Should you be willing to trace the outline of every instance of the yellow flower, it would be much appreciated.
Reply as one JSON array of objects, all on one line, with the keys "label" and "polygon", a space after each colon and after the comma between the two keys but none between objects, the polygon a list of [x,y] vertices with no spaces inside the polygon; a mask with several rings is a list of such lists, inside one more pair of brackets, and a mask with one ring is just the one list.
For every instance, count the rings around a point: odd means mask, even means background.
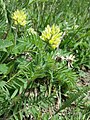
[{"label": "yellow flower", "polygon": [[54,34],[58,33],[56,34],[60,33],[60,29],[57,25],[56,27],[54,23],[52,26],[52,35],[56,35]]},{"label": "yellow flower", "polygon": [[48,42],[51,46],[53,49],[57,48],[61,41],[60,39],[62,34],[62,32],[60,32],[60,29],[57,25],[56,27],[54,23],[51,28],[48,24],[47,26],[43,32],[42,31],[41,39]]},{"label": "yellow flower", "polygon": [[51,29],[49,25],[47,25],[47,26],[43,32],[42,33],[41,39],[45,40],[46,41],[50,39],[51,37]]},{"label": "yellow flower", "polygon": [[14,23],[15,25],[19,24],[23,26],[27,25],[26,24],[26,15],[23,10],[16,10],[13,14],[12,19],[13,17]]}]

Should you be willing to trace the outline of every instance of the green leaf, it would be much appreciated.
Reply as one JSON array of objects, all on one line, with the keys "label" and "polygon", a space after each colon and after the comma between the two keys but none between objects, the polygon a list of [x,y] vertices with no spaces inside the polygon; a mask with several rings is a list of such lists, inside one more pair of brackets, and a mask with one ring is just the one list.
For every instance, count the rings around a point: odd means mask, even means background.
[{"label": "green leaf", "polygon": [[33,106],[30,111],[31,114],[36,118],[38,115],[38,111],[36,107],[34,106]]},{"label": "green leaf", "polygon": [[6,64],[0,64],[0,74],[3,74],[7,73],[8,69],[8,68]]},{"label": "green leaf", "polygon": [[14,116],[15,120],[19,120],[17,116],[14,114]]},{"label": "green leaf", "polygon": [[20,120],[23,120],[23,113],[21,111],[19,112]]},{"label": "green leaf", "polygon": [[54,116],[52,116],[52,120],[58,120],[59,119],[59,115],[58,114]]},{"label": "green leaf", "polygon": [[20,95],[23,91],[23,87],[21,85],[19,92]]},{"label": "green leaf", "polygon": [[15,97],[18,92],[18,89],[16,89],[12,95],[11,98],[12,99]]},{"label": "green leaf", "polygon": [[49,116],[49,113],[47,113],[43,115],[43,120],[48,120]]},{"label": "green leaf", "polygon": [[11,41],[7,40],[0,40],[0,51],[3,51],[1,50],[6,51],[6,47],[7,48],[13,45],[13,43]]}]

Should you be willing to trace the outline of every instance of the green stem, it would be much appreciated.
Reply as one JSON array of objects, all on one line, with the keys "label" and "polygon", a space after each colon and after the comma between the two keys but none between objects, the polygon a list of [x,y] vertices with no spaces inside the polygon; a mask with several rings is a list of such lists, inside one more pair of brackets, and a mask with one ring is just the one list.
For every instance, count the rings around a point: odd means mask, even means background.
[{"label": "green stem", "polygon": [[51,78],[50,81],[49,92],[49,97],[50,97],[52,86],[53,77],[53,73],[50,71]]},{"label": "green stem", "polygon": [[16,46],[17,34],[17,28],[16,26],[15,34],[14,45]]}]

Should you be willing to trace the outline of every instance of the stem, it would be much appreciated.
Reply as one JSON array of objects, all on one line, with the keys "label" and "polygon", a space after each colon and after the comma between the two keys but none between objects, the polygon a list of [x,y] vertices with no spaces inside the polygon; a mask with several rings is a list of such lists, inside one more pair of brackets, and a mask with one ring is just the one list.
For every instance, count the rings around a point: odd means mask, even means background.
[{"label": "stem", "polygon": [[61,106],[61,86],[59,86],[59,109]]},{"label": "stem", "polygon": [[16,43],[17,35],[17,28],[16,26],[15,35],[14,44],[16,47]]},{"label": "stem", "polygon": [[50,97],[52,86],[53,78],[53,74],[50,70],[51,79],[50,80],[49,92],[49,97]]}]

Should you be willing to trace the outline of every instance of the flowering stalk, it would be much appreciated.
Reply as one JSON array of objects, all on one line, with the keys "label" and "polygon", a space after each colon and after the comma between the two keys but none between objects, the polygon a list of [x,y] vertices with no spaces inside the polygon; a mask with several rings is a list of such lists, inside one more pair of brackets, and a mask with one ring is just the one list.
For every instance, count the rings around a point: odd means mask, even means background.
[{"label": "flowering stalk", "polygon": [[23,10],[19,10],[17,9],[12,15],[12,19],[14,20],[14,24],[17,26],[14,27],[15,33],[15,38],[14,43],[16,46],[17,33],[19,30],[19,26],[22,25],[20,26],[25,26],[26,24],[26,15],[24,11]]},{"label": "flowering stalk", "polygon": [[24,11],[22,10],[18,10],[18,9],[13,13],[12,18],[14,20],[14,24],[16,25],[20,24],[18,25],[25,26],[26,24],[26,15]]},{"label": "flowering stalk", "polygon": [[43,32],[42,31],[41,39],[49,43],[52,48],[54,49],[58,47],[61,41],[61,38],[60,40],[62,33],[61,31],[60,33],[60,28],[57,26],[56,26],[53,24],[51,28],[48,24],[47,26]]}]

